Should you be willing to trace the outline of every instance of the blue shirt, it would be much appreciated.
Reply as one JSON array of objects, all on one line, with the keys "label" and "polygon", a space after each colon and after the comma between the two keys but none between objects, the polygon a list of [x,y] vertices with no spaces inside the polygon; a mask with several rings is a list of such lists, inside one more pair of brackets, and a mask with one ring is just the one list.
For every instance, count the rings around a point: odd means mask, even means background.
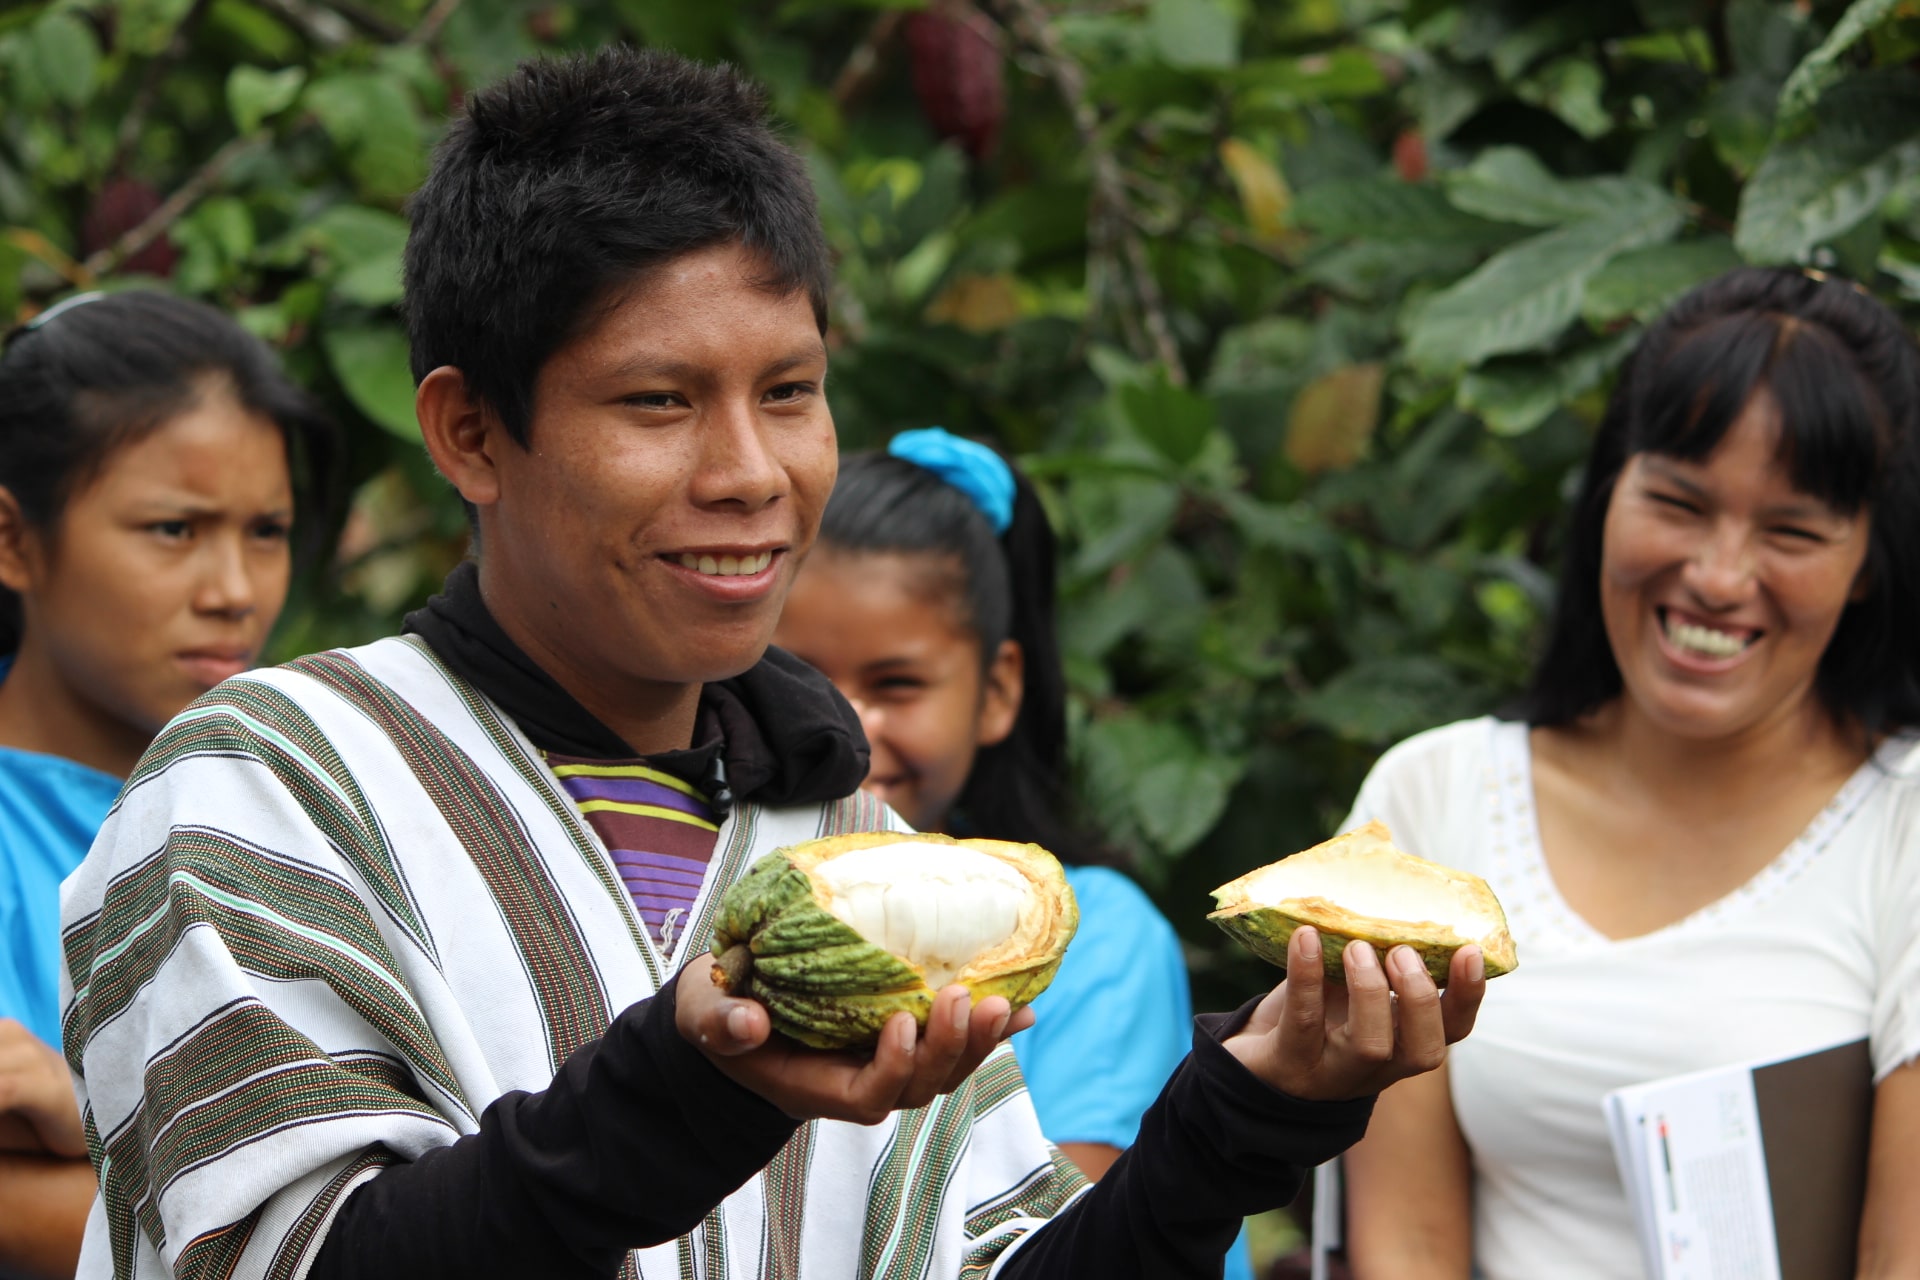
[{"label": "blue shirt", "polygon": [[[80,864],[120,790],[122,780],[82,764],[54,756],[0,747],[0,1017],[15,1018],[49,1045],[61,1046],[58,980],[61,953],[59,941],[59,884]],[[0,661],[0,679],[4,679],[7,663]]]},{"label": "blue shirt", "polygon": [[[1044,1134],[1053,1142],[1101,1144],[1124,1149],[1134,1142],[1140,1121],[1188,1050],[1193,1032],[1191,1000],[1184,961],[1176,933],[1140,888],[1120,872],[1101,867],[1068,866],[1065,873],[1079,903],[1080,926],[1051,986],[1033,1002],[1037,1025],[1012,1040]],[[1226,1280],[1252,1280],[1244,1230],[1227,1259]]]}]

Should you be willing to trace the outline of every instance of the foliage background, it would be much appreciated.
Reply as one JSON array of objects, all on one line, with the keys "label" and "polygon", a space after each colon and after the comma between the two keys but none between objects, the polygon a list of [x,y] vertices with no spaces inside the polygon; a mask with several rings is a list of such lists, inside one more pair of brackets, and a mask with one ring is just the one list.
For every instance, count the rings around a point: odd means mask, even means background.
[{"label": "foliage background", "polygon": [[1378,750],[1408,732],[1498,706],[1518,685],[1550,594],[1559,518],[1610,376],[1644,319],[1685,288],[1742,259],[1844,268],[1910,312],[1920,296],[1920,5],[1719,0],[1478,0],[934,0],[493,0],[10,0],[0,14],[0,316],[22,319],[74,288],[165,282],[232,308],[334,407],[352,437],[352,508],[331,514],[339,549],[303,588],[275,643],[284,655],[388,632],[462,554],[462,514],[417,447],[397,301],[403,202],[459,95],[533,53],[627,39],[740,62],[763,80],[812,164],[840,270],[834,305],[832,401],[849,447],[930,422],[1003,442],[1042,483],[1065,542],[1063,619],[1076,699],[1076,749],[1089,811],[1137,858],[1138,872],[1189,940],[1202,1002],[1236,1001],[1260,975],[1203,922],[1213,885],[1328,834]]}]

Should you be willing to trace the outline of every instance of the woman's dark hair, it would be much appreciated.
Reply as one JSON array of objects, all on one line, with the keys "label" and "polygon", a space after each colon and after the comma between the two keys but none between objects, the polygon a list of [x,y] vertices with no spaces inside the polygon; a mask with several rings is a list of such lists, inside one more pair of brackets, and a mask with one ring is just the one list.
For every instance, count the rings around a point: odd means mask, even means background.
[{"label": "woman's dark hair", "polygon": [[1055,627],[1055,538],[1037,494],[1016,469],[1012,522],[998,538],[974,500],[925,467],[885,453],[848,454],[822,520],[821,546],[845,552],[926,556],[951,567],[952,582],[940,584],[954,599],[966,624],[979,636],[983,667],[990,663],[1005,639],[1017,641],[1024,657],[1021,706],[1010,734],[999,743],[981,748],[953,811],[954,834],[1041,844],[1068,863],[1112,863],[1115,857],[1071,821],[1067,761],[1066,685]]},{"label": "woman's dark hair", "polygon": [[[303,561],[314,553],[331,508],[338,449],[333,426],[314,403],[287,378],[270,348],[212,306],[159,292],[135,291],[67,303],[58,313],[12,334],[0,354],[0,485],[10,493],[28,524],[52,532],[69,499],[93,478],[113,452],[140,439],[197,402],[212,377],[244,408],[274,421],[285,438],[302,531],[297,548]],[[21,638],[20,601],[0,587],[0,655],[16,652]]]},{"label": "woman's dark hair", "polygon": [[805,162],[774,132],[764,92],[732,67],[703,65],[667,51],[609,47],[591,53],[531,59],[502,80],[471,93],[433,158],[431,173],[407,206],[413,224],[405,250],[406,311],[415,380],[442,366],[457,366],[478,398],[497,412],[512,439],[527,445],[536,377],[550,356],[600,314],[607,301],[657,267],[694,251],[736,241],[757,256],[768,291],[781,297],[804,291],[824,334],[831,264]]},{"label": "woman's dark hair", "polygon": [[1573,510],[1558,604],[1543,655],[1521,709],[1531,725],[1569,724],[1620,694],[1622,679],[1603,626],[1599,590],[1604,522],[1617,479],[1631,456],[1648,452],[1691,462],[1708,458],[1757,392],[1771,395],[1780,425],[1779,455],[1796,487],[1845,515],[1869,511],[1871,525],[1862,599],[1848,605],[1819,663],[1815,693],[1836,721],[1875,736],[1920,723],[1920,565],[1920,348],[1888,309],[1850,281],[1795,269],[1742,267],[1692,290],[1648,329],[1625,367],[1603,418]]}]

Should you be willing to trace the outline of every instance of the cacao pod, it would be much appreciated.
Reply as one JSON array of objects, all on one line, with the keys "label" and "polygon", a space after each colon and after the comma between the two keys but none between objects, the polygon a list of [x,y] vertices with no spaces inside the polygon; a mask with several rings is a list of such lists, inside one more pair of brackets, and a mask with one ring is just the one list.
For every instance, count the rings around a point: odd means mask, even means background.
[{"label": "cacao pod", "polygon": [[911,57],[913,85],[923,113],[939,137],[955,141],[976,161],[992,153],[1005,117],[1005,91],[1002,55],[991,23],[975,9],[963,7],[949,10],[924,10],[908,15],[903,25]]},{"label": "cacao pod", "polygon": [[1483,878],[1404,853],[1395,847],[1388,827],[1376,821],[1249,873],[1213,891],[1218,909],[1208,917],[1253,953],[1285,968],[1290,935],[1303,924],[1320,931],[1324,971],[1335,980],[1344,980],[1342,951],[1348,940],[1364,939],[1383,954],[1393,946],[1408,945],[1419,955],[1436,984],[1445,985],[1453,952],[1470,943],[1480,945],[1488,979],[1514,970],[1518,957],[1500,904]]},{"label": "cacao pod", "polygon": [[1078,924],[1077,905],[1058,861],[1036,845],[876,831],[822,838],[778,850],[764,858],[723,895],[715,929],[713,981],[731,994],[755,999],[766,1007],[775,1030],[816,1048],[871,1046],[892,1014],[905,1009],[924,1027],[939,989],[961,983],[978,999],[1003,995],[1017,1010],[1049,985]]}]

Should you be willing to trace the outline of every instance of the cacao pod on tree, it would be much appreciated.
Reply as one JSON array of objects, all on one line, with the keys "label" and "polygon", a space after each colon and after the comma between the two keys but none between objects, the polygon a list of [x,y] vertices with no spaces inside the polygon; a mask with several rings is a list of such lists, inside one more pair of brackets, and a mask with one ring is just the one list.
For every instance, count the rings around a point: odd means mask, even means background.
[{"label": "cacao pod on tree", "polygon": [[923,113],[939,137],[955,141],[976,161],[991,153],[1004,122],[1006,106],[1003,59],[992,22],[970,5],[914,12],[902,24],[911,56],[913,85]]},{"label": "cacao pod on tree", "polygon": [[[138,226],[164,202],[160,193],[148,183],[128,177],[114,177],[105,182],[97,193],[84,216],[80,230],[81,256],[87,256],[114,244],[127,232]],[[122,264],[120,271],[166,277],[172,273],[179,253],[163,234]]]}]

